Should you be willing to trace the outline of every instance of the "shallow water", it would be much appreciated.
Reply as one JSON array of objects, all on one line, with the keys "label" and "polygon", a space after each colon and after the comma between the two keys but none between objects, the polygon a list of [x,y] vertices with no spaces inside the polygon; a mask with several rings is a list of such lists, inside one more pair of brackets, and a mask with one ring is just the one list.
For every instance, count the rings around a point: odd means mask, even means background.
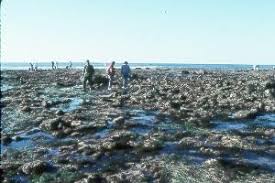
[{"label": "shallow water", "polygon": [[83,102],[83,100],[77,97],[75,98],[69,98],[70,100],[69,102],[61,105],[60,108],[62,111],[67,112],[71,112],[81,107],[81,105]]},{"label": "shallow water", "polygon": [[214,131],[228,132],[233,130],[242,132],[247,131],[251,131],[255,129],[256,128],[262,128],[271,129],[275,128],[275,114],[266,114],[264,115],[259,116],[255,119],[251,120],[245,120],[223,121],[219,121],[221,120],[211,122],[213,132]]},{"label": "shallow water", "polygon": [[7,91],[14,88],[14,87],[7,84],[2,84],[1,82],[1,90],[2,92]]}]

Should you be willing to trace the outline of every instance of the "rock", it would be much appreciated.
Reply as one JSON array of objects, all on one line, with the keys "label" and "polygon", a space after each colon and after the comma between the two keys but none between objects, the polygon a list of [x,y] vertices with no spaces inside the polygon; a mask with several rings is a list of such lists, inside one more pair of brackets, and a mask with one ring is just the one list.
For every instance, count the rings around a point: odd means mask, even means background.
[{"label": "rock", "polygon": [[56,115],[60,115],[58,116],[63,115],[64,115],[64,111],[60,110],[57,110],[56,113]]},{"label": "rock", "polygon": [[51,101],[44,101],[46,100],[42,101],[42,106],[46,108],[48,108],[52,106],[53,104],[53,102]]},{"label": "rock", "polygon": [[265,89],[275,89],[275,81],[273,80],[269,80],[265,82]]},{"label": "rock", "polygon": [[145,140],[142,145],[141,148],[141,150],[145,152],[154,151],[159,149],[162,148],[163,144],[163,142],[159,139],[153,137],[149,137],[151,138]]},{"label": "rock", "polygon": [[114,107],[122,107],[123,105],[123,104],[122,100],[118,99],[117,99],[111,103],[111,106]]},{"label": "rock", "polygon": [[19,136],[15,136],[14,139],[16,141],[20,141],[24,139],[23,137]]},{"label": "rock", "polygon": [[8,135],[2,134],[1,138],[3,145],[7,145],[11,143],[12,142],[12,138]]},{"label": "rock", "polygon": [[94,84],[101,85],[107,85],[109,80],[108,79],[106,76],[102,75],[95,75],[93,82]]},{"label": "rock", "polygon": [[60,124],[64,123],[63,122],[61,118],[55,118],[53,119],[47,120],[42,122],[40,125],[41,128],[44,128],[48,130],[58,130],[60,128]]},{"label": "rock", "polygon": [[215,167],[220,165],[220,164],[219,160],[215,159],[209,159],[207,160],[203,163],[204,168],[205,167]]},{"label": "rock", "polygon": [[26,112],[30,112],[31,110],[32,109],[28,106],[23,106],[21,109],[21,111]]},{"label": "rock", "polygon": [[186,147],[199,147],[201,144],[198,140],[192,137],[186,137],[182,138],[178,143],[178,146],[181,147],[185,148]]},{"label": "rock", "polygon": [[267,136],[271,136],[269,137],[275,136],[275,129],[267,129],[269,130],[265,130],[264,134]]},{"label": "rock", "polygon": [[35,175],[42,174],[44,172],[48,171],[51,167],[47,162],[43,162],[43,161],[38,160],[36,161],[27,163],[22,166],[22,169],[23,173],[27,174],[28,175],[37,174]]},{"label": "rock", "polygon": [[115,125],[122,126],[124,124],[125,120],[126,119],[122,116],[121,116],[119,117],[118,117],[114,119],[113,118],[113,122]]},{"label": "rock", "polygon": [[172,108],[176,109],[180,109],[180,108],[182,104],[179,100],[173,100],[169,102],[169,104]]},{"label": "rock", "polygon": [[258,111],[257,109],[254,109],[250,110],[241,110],[233,114],[232,117],[234,119],[253,119],[257,116],[258,112]]}]

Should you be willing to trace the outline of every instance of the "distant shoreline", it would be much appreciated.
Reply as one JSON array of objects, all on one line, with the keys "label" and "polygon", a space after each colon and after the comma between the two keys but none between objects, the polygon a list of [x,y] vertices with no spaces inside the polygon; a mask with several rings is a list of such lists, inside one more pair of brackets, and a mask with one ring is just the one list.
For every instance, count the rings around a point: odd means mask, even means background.
[{"label": "distant shoreline", "polygon": [[[169,63],[130,63],[131,68],[136,69],[134,68],[147,69],[145,68],[154,69],[158,68],[163,69],[161,68],[168,69],[188,69],[197,70],[201,69],[206,70],[231,70],[235,71],[240,70],[251,70],[253,69],[253,65],[240,64],[191,64]],[[28,70],[30,67],[29,63],[17,63],[13,62],[13,63],[2,62],[1,65],[1,70]],[[39,62],[41,63],[37,63],[38,67],[38,69],[43,70],[50,70],[52,69],[51,64],[50,62]],[[72,69],[83,69],[85,63],[81,62],[72,62]],[[106,63],[92,63],[95,68],[98,69],[105,69],[108,64]],[[273,65],[259,65],[259,69],[262,70],[271,70],[273,69]],[[58,68],[61,69],[66,69],[66,68],[69,64],[69,62],[59,62],[58,64]],[[121,63],[116,63],[115,67],[118,68],[123,64]]]}]

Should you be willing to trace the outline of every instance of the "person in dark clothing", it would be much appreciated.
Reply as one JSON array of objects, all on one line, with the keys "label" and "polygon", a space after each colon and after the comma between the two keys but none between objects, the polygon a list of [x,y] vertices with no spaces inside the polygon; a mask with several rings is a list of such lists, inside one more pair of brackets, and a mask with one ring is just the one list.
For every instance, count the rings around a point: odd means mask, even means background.
[{"label": "person in dark clothing", "polygon": [[123,84],[122,88],[125,89],[127,89],[128,85],[128,81],[130,77],[131,71],[130,67],[129,66],[127,61],[125,61],[123,65],[121,67],[121,73],[123,81],[122,85]]},{"label": "person in dark clothing", "polygon": [[90,64],[89,60],[85,61],[87,62],[85,66],[84,65],[84,70],[83,74],[84,78],[83,83],[83,88],[85,92],[86,90],[86,86],[87,80],[90,87],[91,91],[92,89],[92,78],[94,74],[95,70],[94,72],[94,67]]},{"label": "person in dark clothing", "polygon": [[54,61],[51,62],[52,68],[52,70],[55,70],[56,68]]}]

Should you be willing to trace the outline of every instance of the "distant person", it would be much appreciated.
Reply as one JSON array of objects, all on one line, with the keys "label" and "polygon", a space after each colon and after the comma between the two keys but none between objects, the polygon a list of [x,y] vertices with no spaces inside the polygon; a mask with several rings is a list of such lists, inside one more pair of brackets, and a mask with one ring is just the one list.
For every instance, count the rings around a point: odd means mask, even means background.
[{"label": "distant person", "polygon": [[58,69],[58,62],[56,60],[55,64],[55,68]]},{"label": "distant person", "polygon": [[28,70],[34,71],[34,67],[32,63],[30,61],[29,65],[30,63],[30,69]]},{"label": "distant person", "polygon": [[38,63],[35,63],[34,66],[34,70],[37,71],[38,71]]},{"label": "distant person", "polygon": [[122,88],[125,89],[128,87],[128,81],[130,77],[131,71],[130,67],[129,66],[127,61],[125,61],[123,65],[121,67],[121,73],[123,81],[123,85]]},{"label": "distant person", "polygon": [[66,69],[71,69],[72,67],[72,62],[70,60],[69,65],[66,66]]},{"label": "distant person", "polygon": [[114,82],[115,71],[114,64],[115,66],[115,61],[113,61],[107,69],[107,73],[109,81],[108,88],[108,90],[112,90],[113,80]]},{"label": "distant person", "polygon": [[56,68],[54,61],[51,62],[52,68],[52,70],[55,70]]},{"label": "distant person", "polygon": [[70,61],[69,63],[69,67],[71,70],[72,66],[72,61]]},{"label": "distant person", "polygon": [[253,69],[254,71],[258,71],[259,69],[259,65],[253,65]]},{"label": "distant person", "polygon": [[94,72],[94,68],[90,63],[88,59],[86,62],[86,66],[85,64],[84,69],[83,76],[84,74],[83,87],[84,91],[86,91],[86,86],[87,80],[90,87],[91,91],[92,89],[92,78],[94,74],[95,70]]}]

